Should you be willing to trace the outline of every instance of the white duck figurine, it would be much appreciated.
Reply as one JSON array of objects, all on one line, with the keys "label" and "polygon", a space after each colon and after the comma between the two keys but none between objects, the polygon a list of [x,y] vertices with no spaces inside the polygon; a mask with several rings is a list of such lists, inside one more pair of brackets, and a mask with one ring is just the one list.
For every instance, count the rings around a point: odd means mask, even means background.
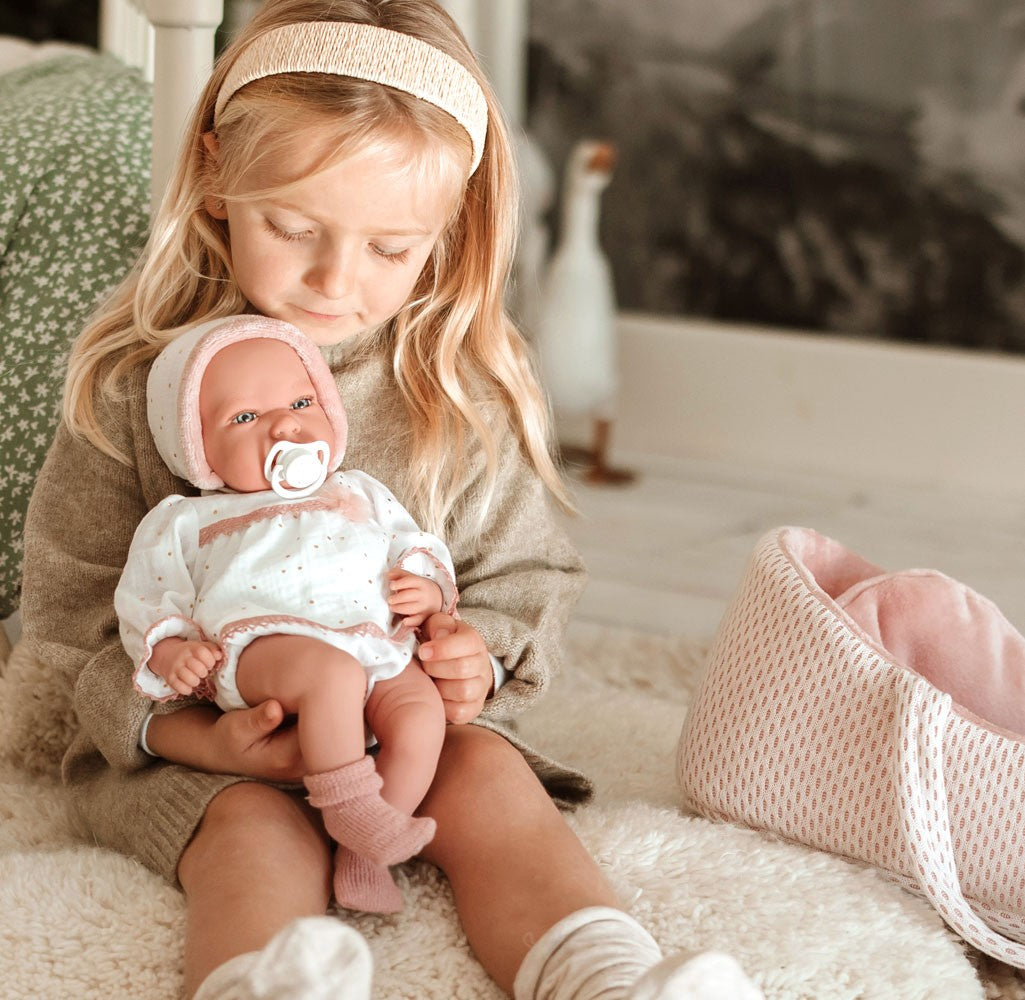
[{"label": "white duck figurine", "polygon": [[[632,478],[632,474],[610,468],[607,461],[611,426],[618,390],[618,369],[615,298],[610,267],[598,241],[600,197],[611,178],[616,156],[614,146],[606,142],[582,141],[573,148],[566,168],[560,237],[542,284],[535,332],[543,377],[557,417],[591,419],[592,445],[582,450],[587,463],[586,478],[593,482],[621,482]],[[574,449],[563,447],[563,456],[575,458]]]}]

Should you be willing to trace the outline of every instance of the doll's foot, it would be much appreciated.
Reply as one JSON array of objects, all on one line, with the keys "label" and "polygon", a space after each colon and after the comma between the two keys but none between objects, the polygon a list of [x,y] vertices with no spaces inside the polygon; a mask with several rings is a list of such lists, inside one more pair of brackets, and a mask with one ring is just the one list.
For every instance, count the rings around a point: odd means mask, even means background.
[{"label": "doll's foot", "polygon": [[375,864],[388,866],[405,861],[417,854],[434,836],[436,825],[433,819],[426,817],[412,817],[391,806],[380,795],[382,780],[376,771],[374,760],[368,755],[357,761],[328,772],[307,776],[304,780],[309,793],[309,802],[321,810],[327,831],[336,841]]},{"label": "doll's foot", "polygon": [[637,982],[631,995],[631,1000],[741,1000],[764,1000],[763,992],[753,984],[733,958],[721,952],[704,952],[694,955],[673,955],[663,960],[652,968]]},{"label": "doll's foot", "polygon": [[213,971],[195,993],[194,1000],[370,1000],[372,963],[368,946],[360,934],[334,917],[321,916],[297,919],[289,924],[260,951],[236,956]]},{"label": "doll's foot", "polygon": [[387,914],[400,912],[403,907],[402,895],[387,867],[376,864],[340,845],[335,857],[334,891],[335,899],[339,906],[356,911]]}]

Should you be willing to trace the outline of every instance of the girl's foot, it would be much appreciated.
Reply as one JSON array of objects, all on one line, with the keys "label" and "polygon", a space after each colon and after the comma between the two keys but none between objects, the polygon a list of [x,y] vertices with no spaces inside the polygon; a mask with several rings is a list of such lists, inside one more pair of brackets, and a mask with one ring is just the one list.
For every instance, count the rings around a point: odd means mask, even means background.
[{"label": "girl's foot", "polygon": [[338,906],[357,911],[380,913],[397,913],[403,908],[402,896],[386,866],[376,864],[340,845],[335,857],[334,892]]},{"label": "girl's foot", "polygon": [[631,994],[631,1000],[733,1000],[764,1000],[763,994],[747,977],[739,964],[731,957],[721,952],[705,952],[695,955],[677,955],[664,959],[642,976]]},{"label": "girl's foot", "polygon": [[621,910],[600,906],[581,909],[560,920],[535,942],[525,957],[514,983],[514,1000],[764,1000],[762,992],[752,984],[736,961],[724,954],[716,952],[682,954],[664,958],[655,940],[636,920]]},{"label": "girl's foot", "polygon": [[307,776],[304,780],[309,793],[309,802],[321,810],[327,831],[337,842],[378,865],[393,865],[407,860],[417,854],[434,836],[436,825],[432,818],[412,817],[391,806],[379,795],[383,783],[376,770],[373,758],[368,755],[357,761],[327,772]]},{"label": "girl's foot", "polygon": [[194,1000],[370,1000],[372,964],[368,946],[360,934],[333,916],[298,918],[285,927],[260,951],[239,955],[220,966],[208,976],[194,996]]}]

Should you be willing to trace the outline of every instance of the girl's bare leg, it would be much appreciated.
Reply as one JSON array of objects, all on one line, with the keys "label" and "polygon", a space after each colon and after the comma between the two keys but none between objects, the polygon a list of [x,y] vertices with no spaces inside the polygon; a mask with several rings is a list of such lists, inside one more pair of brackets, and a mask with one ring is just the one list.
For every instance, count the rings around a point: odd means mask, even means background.
[{"label": "girl's bare leg", "polygon": [[381,795],[393,807],[411,815],[420,804],[433,779],[446,728],[444,709],[437,687],[414,659],[397,677],[376,683],[366,704],[366,718],[381,746],[376,760],[377,770],[384,782]]},{"label": "girl's bare leg", "polygon": [[262,948],[279,931],[297,917],[325,914],[330,898],[333,866],[330,845],[315,812],[285,793],[265,785],[248,782],[230,786],[212,800],[197,831],[182,856],[177,873],[186,897],[185,986],[189,998],[211,971],[237,955]]},{"label": "girl's bare leg", "polygon": [[437,834],[420,854],[444,870],[452,886],[459,915],[470,944],[483,966],[502,988],[511,994],[514,977],[529,948],[560,919],[586,907],[620,905],[598,867],[564,819],[518,751],[496,733],[472,726],[448,726],[435,780],[419,812],[437,820]]}]

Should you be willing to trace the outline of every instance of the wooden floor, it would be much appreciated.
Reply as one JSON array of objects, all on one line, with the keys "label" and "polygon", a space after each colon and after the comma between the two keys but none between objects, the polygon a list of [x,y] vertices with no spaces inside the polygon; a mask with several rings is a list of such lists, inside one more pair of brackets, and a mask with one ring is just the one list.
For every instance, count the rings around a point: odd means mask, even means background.
[{"label": "wooden floor", "polygon": [[937,568],[991,598],[1018,629],[1025,633],[1025,500],[819,477],[696,462],[638,458],[619,462],[638,472],[632,485],[594,488],[574,479],[579,515],[566,521],[568,530],[584,557],[592,577],[577,612],[579,618],[698,638],[710,637],[735,589],[754,544],[764,531],[779,525],[809,526],[844,543],[871,561],[888,569],[922,567]]}]

